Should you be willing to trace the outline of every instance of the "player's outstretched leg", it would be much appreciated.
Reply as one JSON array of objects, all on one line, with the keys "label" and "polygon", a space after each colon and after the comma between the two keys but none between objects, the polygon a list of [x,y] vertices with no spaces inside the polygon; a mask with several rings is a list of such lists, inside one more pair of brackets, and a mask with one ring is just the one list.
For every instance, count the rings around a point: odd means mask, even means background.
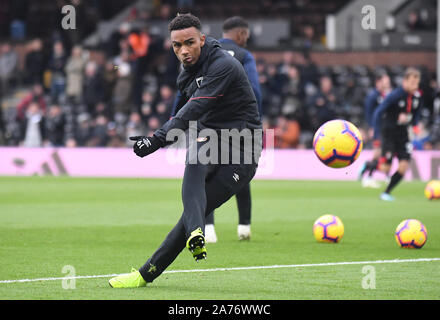
[{"label": "player's outstretched leg", "polygon": [[110,279],[109,284],[115,288],[132,288],[145,286],[147,283],[151,282],[161,274],[175,259],[178,255],[185,247],[186,241],[187,241],[186,234],[182,218],[180,219],[173,229],[171,230],[157,250],[154,253],[139,270],[133,270],[129,275],[121,275]]},{"label": "player's outstretched leg", "polygon": [[184,210],[181,217],[176,225],[169,233],[160,246],[141,268],[138,272],[134,271],[128,276],[123,275],[110,279],[109,283],[113,287],[121,288],[124,287],[136,287],[143,286],[144,282],[136,280],[140,274],[145,283],[151,282],[161,274],[175,259],[182,250],[187,246],[196,261],[206,257],[206,249],[204,243],[203,229],[205,222],[206,202],[205,181],[208,170],[207,166],[197,164],[191,165],[187,164],[185,171],[182,186],[182,198]]},{"label": "player's outstretched leg", "polygon": [[125,274],[120,275],[110,279],[109,281],[109,285],[113,288],[131,288],[142,287],[146,286],[147,282],[144,280],[139,271],[133,268],[132,267],[131,273]]},{"label": "player's outstretched leg", "polygon": [[[156,251],[138,271],[133,271],[128,275],[121,275],[109,280],[110,285],[116,288],[131,288],[144,286],[158,277],[175,259],[182,250],[187,246],[193,249],[193,254],[202,257],[206,257],[206,251],[203,255],[203,233],[201,229],[195,229],[188,237],[184,220],[187,218],[183,214],[179,221]],[[204,214],[205,216],[220,206],[230,198],[247,183],[253,178],[256,170],[256,166],[250,165],[243,166],[225,165],[219,165],[217,170],[212,174],[207,175],[204,193],[206,201],[204,207]],[[232,176],[238,172],[241,176],[240,181],[235,181]]]},{"label": "player's outstretched leg", "polygon": [[396,172],[392,175],[389,183],[385,191],[380,196],[382,200],[387,201],[394,201],[394,197],[390,194],[391,192],[402,179],[403,178],[406,171],[409,166],[409,161],[405,160],[401,160],[400,159],[398,168]]},{"label": "player's outstretched leg", "polygon": [[358,176],[358,180],[360,181],[362,180],[364,175],[367,171],[368,168],[367,168],[369,161],[365,161],[361,166],[359,170]]}]

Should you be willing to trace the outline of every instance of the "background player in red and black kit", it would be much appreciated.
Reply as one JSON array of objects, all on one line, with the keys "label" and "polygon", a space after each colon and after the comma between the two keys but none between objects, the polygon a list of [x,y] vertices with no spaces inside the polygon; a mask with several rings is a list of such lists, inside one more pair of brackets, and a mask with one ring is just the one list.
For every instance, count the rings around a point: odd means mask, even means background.
[{"label": "background player in red and black kit", "polygon": [[[365,100],[365,110],[366,122],[368,126],[367,131],[369,138],[373,138],[374,131],[373,116],[376,109],[384,100],[385,98],[392,90],[390,78],[386,72],[380,70],[375,77],[375,87],[367,96]],[[372,179],[372,176],[378,167],[379,160],[381,155],[380,145],[376,142],[380,140],[380,136],[373,145],[373,159],[364,163],[359,175],[359,179],[362,179],[362,186],[364,187],[379,188],[380,186],[376,180]],[[364,176],[368,171],[368,175],[365,179]]]},{"label": "background player in red and black kit", "polygon": [[380,133],[382,140],[382,151],[383,163],[380,164],[380,170],[387,174],[389,173],[393,157],[396,155],[399,161],[397,170],[391,177],[390,181],[386,189],[381,195],[381,199],[387,201],[392,201],[395,199],[390,194],[394,187],[400,182],[408,168],[411,157],[412,149],[412,144],[409,140],[409,135],[408,130],[411,125],[417,130],[417,124],[422,105],[421,100],[421,95],[419,91],[420,73],[416,68],[408,68],[405,72],[401,86],[392,91],[377,108],[373,115],[374,131],[374,139],[378,139]]}]

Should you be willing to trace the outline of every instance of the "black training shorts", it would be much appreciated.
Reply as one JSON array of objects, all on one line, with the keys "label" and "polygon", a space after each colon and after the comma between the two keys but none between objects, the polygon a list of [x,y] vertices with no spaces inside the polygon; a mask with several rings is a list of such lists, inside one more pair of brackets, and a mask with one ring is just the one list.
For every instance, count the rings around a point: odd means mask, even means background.
[{"label": "black training shorts", "polygon": [[391,164],[393,156],[396,156],[400,160],[410,160],[413,148],[412,144],[409,140],[407,132],[403,133],[404,132],[388,132],[384,131],[382,135],[382,150],[381,154],[385,159],[385,163]]}]

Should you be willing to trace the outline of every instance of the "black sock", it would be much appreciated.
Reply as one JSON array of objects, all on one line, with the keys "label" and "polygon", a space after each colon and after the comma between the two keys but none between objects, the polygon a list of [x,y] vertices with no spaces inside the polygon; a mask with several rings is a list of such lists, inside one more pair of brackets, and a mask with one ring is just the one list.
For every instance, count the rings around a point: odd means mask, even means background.
[{"label": "black sock", "polygon": [[390,182],[387,187],[385,191],[385,193],[387,193],[389,194],[394,187],[398,184],[403,177],[404,176],[397,171],[396,171],[391,178]]},{"label": "black sock", "polygon": [[371,177],[374,172],[377,168],[378,162],[378,160],[373,160],[368,163],[369,177]]},{"label": "black sock", "polygon": [[214,211],[212,212],[206,216],[205,225],[210,224],[214,224]]}]

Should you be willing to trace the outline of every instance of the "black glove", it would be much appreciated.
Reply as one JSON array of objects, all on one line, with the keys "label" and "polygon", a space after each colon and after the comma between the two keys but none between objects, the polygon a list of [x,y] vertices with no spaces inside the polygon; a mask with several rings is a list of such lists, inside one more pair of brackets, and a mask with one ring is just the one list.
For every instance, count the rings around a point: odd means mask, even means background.
[{"label": "black glove", "polygon": [[131,139],[129,140],[136,141],[134,145],[133,144],[133,149],[135,154],[140,157],[144,157],[154,152],[160,148],[161,146],[160,140],[154,136],[149,137],[143,136],[133,136],[128,138]]}]

